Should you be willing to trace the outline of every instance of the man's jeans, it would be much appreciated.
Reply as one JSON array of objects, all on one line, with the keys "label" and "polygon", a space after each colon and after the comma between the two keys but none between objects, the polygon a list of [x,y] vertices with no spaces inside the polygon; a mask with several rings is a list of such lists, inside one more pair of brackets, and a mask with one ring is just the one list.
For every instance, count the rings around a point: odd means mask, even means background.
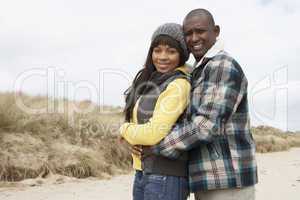
[{"label": "man's jeans", "polygon": [[174,176],[169,176],[154,174],[146,174],[141,171],[136,171],[135,178],[133,186],[133,200],[186,200],[189,194],[188,186],[188,182],[187,178]]}]

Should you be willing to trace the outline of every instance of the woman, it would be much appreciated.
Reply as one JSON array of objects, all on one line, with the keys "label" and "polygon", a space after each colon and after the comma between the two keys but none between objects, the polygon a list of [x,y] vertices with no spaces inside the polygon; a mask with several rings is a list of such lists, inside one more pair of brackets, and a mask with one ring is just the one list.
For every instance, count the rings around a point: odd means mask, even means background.
[{"label": "woman", "polygon": [[[178,24],[168,23],[158,27],[156,31],[152,34],[151,44],[144,67],[136,76],[128,92],[126,99],[125,116],[127,122],[122,125],[120,129],[121,136],[132,145],[140,145],[147,146],[156,144],[164,138],[175,124],[180,122],[189,100],[190,84],[188,80],[188,74],[187,69],[184,65],[188,58],[189,54],[185,44],[181,26]],[[168,200],[183,200],[187,199],[188,193],[187,168],[187,155],[183,153],[178,160],[173,160],[163,157],[152,155],[142,159],[133,154],[133,166],[136,172],[133,189],[133,200],[157,200],[161,199]]]}]

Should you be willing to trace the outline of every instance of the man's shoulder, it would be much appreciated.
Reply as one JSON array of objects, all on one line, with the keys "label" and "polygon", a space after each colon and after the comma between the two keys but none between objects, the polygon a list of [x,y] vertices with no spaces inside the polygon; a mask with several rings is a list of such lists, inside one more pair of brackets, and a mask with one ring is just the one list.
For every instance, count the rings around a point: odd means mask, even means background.
[{"label": "man's shoulder", "polygon": [[223,50],[221,51],[219,51],[215,56],[211,58],[210,63],[210,68],[216,68],[214,67],[221,68],[219,67],[226,69],[230,71],[236,71],[239,73],[244,74],[242,68],[235,58],[232,56],[227,52]]},{"label": "man's shoulder", "polygon": [[225,62],[238,62],[226,51],[223,50],[219,51],[216,55],[211,58],[211,61],[218,62],[222,61]]}]

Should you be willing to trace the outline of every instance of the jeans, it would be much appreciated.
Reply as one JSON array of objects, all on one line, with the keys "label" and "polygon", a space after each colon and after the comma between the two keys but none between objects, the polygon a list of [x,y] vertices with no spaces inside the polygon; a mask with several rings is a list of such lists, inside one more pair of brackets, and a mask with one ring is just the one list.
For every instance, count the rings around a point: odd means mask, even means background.
[{"label": "jeans", "polygon": [[136,171],[133,187],[133,200],[186,200],[189,194],[188,185],[188,181],[186,177],[169,176],[165,175],[151,174],[147,174],[140,171]]}]

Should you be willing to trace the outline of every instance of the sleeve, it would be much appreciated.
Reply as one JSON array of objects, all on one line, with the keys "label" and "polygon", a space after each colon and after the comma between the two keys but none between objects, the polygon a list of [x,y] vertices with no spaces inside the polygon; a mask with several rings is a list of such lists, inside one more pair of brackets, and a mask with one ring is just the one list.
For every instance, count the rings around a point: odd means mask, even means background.
[{"label": "sleeve", "polygon": [[190,84],[188,80],[179,78],[175,80],[170,83],[167,87],[159,96],[155,106],[152,118],[150,118],[149,122],[144,124],[126,123],[122,125],[120,129],[120,133],[124,139],[128,141],[131,145],[154,145],[158,143],[168,134],[175,123],[180,116],[186,108],[189,101],[190,88]]},{"label": "sleeve", "polygon": [[204,72],[203,82],[201,82],[195,89],[191,103],[192,120],[182,125],[175,127],[159,144],[152,147],[151,148],[152,153],[175,159],[180,155],[180,151],[187,151],[204,143],[209,143],[216,137],[222,133],[221,129],[225,119],[235,112],[247,88],[247,81],[242,71],[236,67],[234,62],[225,60],[213,63],[207,66]]}]

